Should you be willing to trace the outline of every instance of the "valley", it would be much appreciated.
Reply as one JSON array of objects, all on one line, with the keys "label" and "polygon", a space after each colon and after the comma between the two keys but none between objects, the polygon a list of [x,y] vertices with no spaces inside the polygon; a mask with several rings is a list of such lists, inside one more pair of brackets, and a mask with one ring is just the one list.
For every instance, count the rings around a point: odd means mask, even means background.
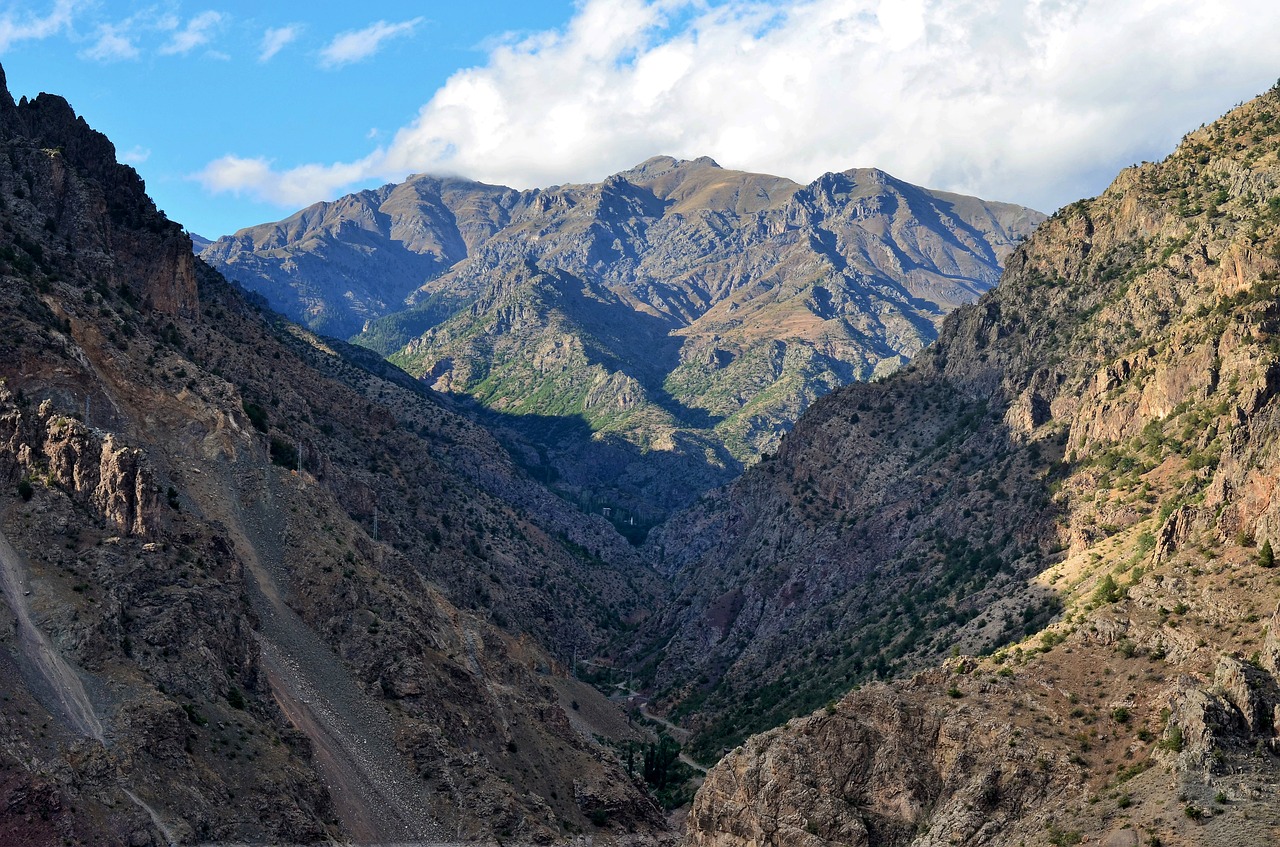
[{"label": "valley", "polygon": [[0,840],[34,844],[584,843],[729,847],[1267,844],[1280,832],[1280,585],[1272,546],[1280,541],[1280,85],[1187,135],[1167,159],[1126,168],[1102,194],[1042,217],[1024,208],[922,189],[870,168],[825,175],[809,185],[661,156],[597,184],[524,191],[429,175],[355,195],[193,249],[191,237],[156,208],[133,168],[59,96],[12,99],[0,81],[0,586],[9,613],[0,625]]}]

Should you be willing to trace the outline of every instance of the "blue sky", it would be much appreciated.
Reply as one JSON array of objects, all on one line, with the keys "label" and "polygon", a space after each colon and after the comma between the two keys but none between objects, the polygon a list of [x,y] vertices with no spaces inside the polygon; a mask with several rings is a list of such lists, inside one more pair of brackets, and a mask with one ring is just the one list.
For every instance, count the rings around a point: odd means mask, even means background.
[{"label": "blue sky", "polygon": [[1271,0],[852,0],[558,0],[335,4],[73,0],[0,0],[0,55],[14,96],[56,92],[115,142],[120,159],[136,166],[161,208],[193,231],[212,237],[289,214],[303,205],[426,170],[522,187],[598,179],[657,154],[715,157],[722,165],[810,180],[827,171],[874,165],[915,183],[1023,203],[1046,211],[1101,190],[1122,166],[1166,155],[1184,133],[1274,84],[1280,75],[1280,11]]},{"label": "blue sky", "polygon": [[[192,176],[209,162],[227,154],[264,155],[284,165],[354,160],[369,153],[381,138],[407,123],[457,68],[482,64],[495,40],[562,24],[573,12],[573,2],[470,0],[466,3],[215,3],[67,3],[70,24],[47,37],[0,42],[0,59],[15,97],[47,91],[65,96],[80,115],[114,141],[120,158],[137,167],[161,208],[196,232],[221,235],[250,224],[280,218],[290,207],[255,200],[250,194],[208,191]],[[18,26],[56,14],[59,3],[0,4],[0,20]],[[350,61],[326,60],[323,51],[342,34],[366,33],[348,40]],[[94,53],[105,34],[117,36],[133,48],[117,44],[114,52]],[[381,22],[404,28],[379,40],[369,29]],[[268,30],[276,31],[277,52],[262,62]],[[195,21],[195,39],[176,41]],[[371,48],[369,56],[358,58],[361,44]]]}]

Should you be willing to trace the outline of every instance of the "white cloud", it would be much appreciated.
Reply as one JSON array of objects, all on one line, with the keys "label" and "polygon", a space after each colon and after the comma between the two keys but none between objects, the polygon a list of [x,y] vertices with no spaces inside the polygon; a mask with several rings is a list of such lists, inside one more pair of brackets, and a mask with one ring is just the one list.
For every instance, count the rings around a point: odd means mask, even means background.
[{"label": "white cloud", "polygon": [[377,53],[388,39],[410,35],[417,26],[423,22],[424,18],[419,17],[395,24],[380,20],[363,29],[344,32],[335,37],[328,45],[321,50],[320,57],[322,66],[334,68],[366,59]]},{"label": "white cloud", "polygon": [[150,157],[153,152],[148,148],[144,148],[139,145],[119,155],[119,160],[123,163],[133,165],[145,163]]},{"label": "white cloud", "polygon": [[[661,152],[686,157],[710,155],[726,166],[776,173],[806,181],[830,170],[873,165],[920,184],[1020,202],[1046,210],[1099,190],[1122,166],[1168,153],[1182,134],[1273,83],[1277,74],[1274,45],[1280,41],[1280,11],[1264,0],[1152,0],[1127,4],[1104,0],[794,0],[772,3],[731,0],[712,7],[701,0],[585,0],[566,28],[498,43],[483,66],[454,73],[391,142],[359,161],[279,170],[264,160],[224,159],[205,170],[210,189],[251,191],[259,197],[297,206],[356,183],[400,178],[413,171],[449,172],[520,187],[597,179]],[[336,38],[323,55],[331,65],[360,59],[376,51],[378,26]],[[255,171],[227,167],[230,161],[255,163]]]},{"label": "white cloud", "polygon": [[11,8],[0,14],[0,53],[4,53],[16,43],[29,40],[40,40],[51,37],[70,27],[75,9],[78,4],[72,0],[57,0],[47,15],[41,16],[29,13],[19,15]]},{"label": "white cloud", "polygon": [[[169,41],[160,47],[158,52],[162,55],[186,55],[196,48],[206,44],[211,40],[225,18],[221,13],[214,11],[205,11],[190,19],[186,26],[174,32]],[[176,29],[177,23],[175,20],[172,27],[164,27]]]},{"label": "white cloud", "polygon": [[135,37],[130,21],[119,24],[102,24],[97,27],[94,44],[77,54],[84,58],[102,62],[107,62],[137,59],[140,55],[140,50],[134,42]]},{"label": "white cloud", "polygon": [[323,197],[333,196],[343,187],[364,178],[370,171],[371,162],[367,159],[352,163],[324,165],[315,164],[296,167],[283,172],[274,170],[270,161],[264,158],[245,158],[227,155],[210,163],[193,177],[212,193],[228,192],[293,207],[308,205]]},{"label": "white cloud", "polygon": [[301,26],[294,24],[276,28],[268,28],[263,35],[258,60],[263,63],[268,62],[285,47],[296,40],[301,33]]}]

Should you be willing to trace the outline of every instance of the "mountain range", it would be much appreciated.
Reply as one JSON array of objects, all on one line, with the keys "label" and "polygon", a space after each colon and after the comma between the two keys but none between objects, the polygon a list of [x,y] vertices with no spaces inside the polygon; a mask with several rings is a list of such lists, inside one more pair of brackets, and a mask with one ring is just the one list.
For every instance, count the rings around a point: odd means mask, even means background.
[{"label": "mountain range", "polygon": [[475,399],[529,468],[585,507],[605,507],[649,525],[729,479],[776,444],[813,399],[847,383],[890,373],[934,339],[941,317],[994,285],[1003,259],[1044,217],[1024,207],[922,189],[870,168],[827,174],[806,187],[782,178],[723,169],[711,160],[656,157],[599,183],[523,191],[428,175],[310,207],[280,222],[252,227],[216,240],[200,256],[291,318],[374,349],[436,389]]},{"label": "mountain range", "polygon": [[[501,439],[481,423],[493,420],[367,349],[298,326],[194,256],[189,236],[155,209],[136,173],[58,96],[12,101],[0,81],[0,593],[10,614],[0,624],[0,841],[27,844],[492,842],[747,845],[1267,845],[1280,833],[1280,592],[1274,550],[1280,534],[1280,86],[1189,135],[1165,161],[1127,168],[1101,196],[1062,208],[1006,256],[1000,285],[939,321],[936,340],[882,379],[838,387],[816,399],[757,464],[628,543],[611,522],[553,493],[533,433]],[[583,277],[538,264],[482,284],[571,299]],[[472,302],[425,334],[489,309],[479,287]],[[654,171],[716,174],[712,164],[658,161]],[[710,767],[691,802],[687,798],[697,762]],[[596,314],[594,304],[547,314]]]}]

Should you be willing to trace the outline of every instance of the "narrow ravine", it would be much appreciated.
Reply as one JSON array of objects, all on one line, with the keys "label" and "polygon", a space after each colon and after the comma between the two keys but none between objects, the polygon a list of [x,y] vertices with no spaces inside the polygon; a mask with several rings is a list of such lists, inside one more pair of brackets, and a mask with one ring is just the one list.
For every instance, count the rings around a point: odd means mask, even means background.
[{"label": "narrow ravine", "polygon": [[23,560],[4,535],[0,533],[0,587],[7,603],[15,616],[19,650],[18,661],[25,680],[35,696],[52,714],[61,718],[67,726],[78,734],[105,744],[103,728],[79,674],[52,645],[48,638],[34,623],[30,609],[27,570]]},{"label": "narrow ravine", "polygon": [[411,777],[412,769],[395,745],[392,724],[384,709],[363,692],[338,657],[283,599],[289,594],[283,545],[288,511],[278,507],[273,469],[253,466],[243,459],[238,469],[227,468],[224,491],[240,492],[226,523],[246,567],[248,594],[260,622],[257,637],[273,697],[288,720],[312,741],[315,765],[323,777],[347,836],[359,844],[443,840],[441,828],[429,816],[421,787]]},{"label": "narrow ravine", "polygon": [[[4,535],[0,532],[0,590],[15,617],[18,642],[18,665],[29,690],[51,714],[61,719],[65,726],[77,734],[107,746],[106,734],[79,672],[66,660],[34,622],[29,602],[28,571],[23,559]],[[146,814],[167,845],[178,844],[178,839],[156,810],[126,787],[123,792],[131,802]]]},{"label": "narrow ravine", "polygon": [[123,793],[139,808],[146,812],[153,824],[163,837],[165,845],[177,845],[179,841],[177,837],[163,820],[155,809],[139,797],[132,790],[124,789]]}]

